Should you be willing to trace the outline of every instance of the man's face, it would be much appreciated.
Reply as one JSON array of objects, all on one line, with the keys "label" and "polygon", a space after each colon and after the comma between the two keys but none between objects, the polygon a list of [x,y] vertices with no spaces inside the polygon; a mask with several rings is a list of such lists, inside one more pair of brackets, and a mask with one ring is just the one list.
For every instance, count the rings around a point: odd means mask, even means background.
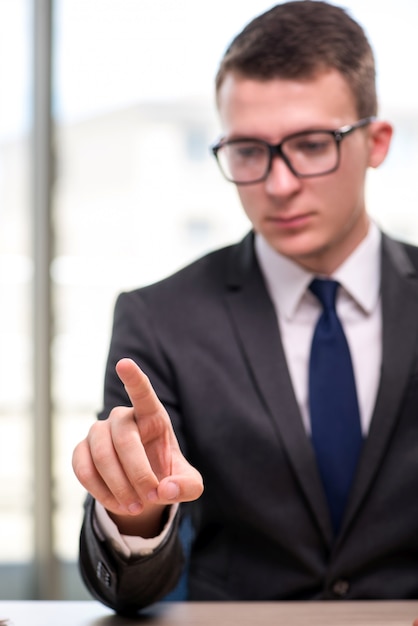
[{"label": "man's face", "polygon": [[[271,170],[266,181],[237,187],[242,205],[256,232],[261,233],[274,249],[312,271],[327,274],[335,270],[365,237],[368,227],[364,193],[366,171],[369,166],[377,167],[384,158],[390,142],[390,126],[382,122],[373,122],[368,126],[357,130],[343,139],[340,148],[340,165],[336,172],[312,178],[297,178],[281,158],[274,158]],[[225,139],[255,138],[276,144],[288,135],[306,130],[337,129],[358,121],[354,98],[344,78],[335,69],[303,81],[277,79],[259,81],[228,74],[218,93],[218,105]]]}]

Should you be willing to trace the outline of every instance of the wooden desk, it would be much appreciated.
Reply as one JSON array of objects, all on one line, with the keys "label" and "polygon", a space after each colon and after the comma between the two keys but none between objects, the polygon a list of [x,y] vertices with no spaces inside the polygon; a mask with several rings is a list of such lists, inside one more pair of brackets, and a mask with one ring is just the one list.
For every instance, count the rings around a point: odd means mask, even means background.
[{"label": "wooden desk", "polygon": [[136,619],[121,618],[99,603],[95,602],[31,602],[0,601],[0,619],[8,618],[10,626],[179,626],[411,626],[414,619],[418,617],[418,601],[410,602],[318,602],[290,603],[171,603],[156,605],[145,612],[143,616]]}]

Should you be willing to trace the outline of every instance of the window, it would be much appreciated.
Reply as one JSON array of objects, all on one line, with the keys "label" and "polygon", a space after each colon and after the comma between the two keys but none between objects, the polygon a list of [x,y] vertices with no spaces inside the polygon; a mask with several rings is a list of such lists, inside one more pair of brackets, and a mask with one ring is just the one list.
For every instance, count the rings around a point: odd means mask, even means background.
[{"label": "window", "polygon": [[31,40],[30,31],[30,5],[23,0],[13,0],[13,2],[0,2],[0,81],[2,95],[0,99],[0,286],[3,304],[0,308],[0,501],[0,587],[2,597],[15,598],[18,586],[23,592],[30,593],[29,564],[33,558],[32,494],[33,488],[31,467],[33,463],[31,409],[33,402],[32,355],[32,282],[31,235],[29,205],[30,185],[29,159],[30,153],[29,130],[29,92],[30,82],[29,65]]}]

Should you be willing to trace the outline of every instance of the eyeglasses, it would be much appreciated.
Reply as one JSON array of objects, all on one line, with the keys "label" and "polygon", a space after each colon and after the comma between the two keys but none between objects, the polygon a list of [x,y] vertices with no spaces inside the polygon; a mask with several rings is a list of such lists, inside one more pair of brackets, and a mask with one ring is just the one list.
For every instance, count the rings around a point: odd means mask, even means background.
[{"label": "eyeglasses", "polygon": [[367,117],[351,125],[347,125],[335,130],[316,130],[299,132],[285,137],[279,144],[273,145],[260,139],[243,138],[228,140],[222,139],[210,148],[216,159],[222,173],[227,180],[238,185],[254,184],[266,180],[271,170],[274,157],[281,157],[292,173],[299,178],[306,178],[319,176],[331,173],[338,169],[340,161],[340,145],[343,139],[357,129],[365,126],[374,121],[376,117]]}]

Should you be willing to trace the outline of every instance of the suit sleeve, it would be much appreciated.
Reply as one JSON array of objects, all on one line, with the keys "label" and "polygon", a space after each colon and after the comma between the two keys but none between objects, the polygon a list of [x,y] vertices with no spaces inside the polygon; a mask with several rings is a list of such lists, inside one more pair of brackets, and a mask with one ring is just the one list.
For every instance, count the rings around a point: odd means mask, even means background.
[{"label": "suit sleeve", "polygon": [[183,563],[183,554],[178,535],[178,514],[165,540],[151,555],[125,559],[98,533],[93,520],[94,508],[94,500],[88,495],[85,504],[85,514],[80,537],[80,554],[79,565],[82,578],[88,590],[94,597],[120,614],[131,615],[159,600],[169,593],[175,586],[181,574]]},{"label": "suit sleeve", "polygon": [[[112,546],[111,542],[100,536],[94,522],[94,501],[89,495],[86,500],[84,516],[80,539],[79,566],[84,583],[94,597],[117,612],[123,614],[132,614],[162,598],[173,589],[181,576],[184,560],[181,541],[178,534],[179,512],[165,540],[150,555],[133,557],[126,559]],[[98,419],[106,419],[114,406],[130,406],[129,398],[115,371],[115,365],[120,358],[130,357],[142,367],[149,377],[157,394],[169,413],[178,435],[180,421],[173,381],[170,377],[170,369],[165,362],[163,351],[159,344],[148,314],[138,291],[119,296],[115,309],[112,337],[106,370],[104,390],[104,407]]]}]

